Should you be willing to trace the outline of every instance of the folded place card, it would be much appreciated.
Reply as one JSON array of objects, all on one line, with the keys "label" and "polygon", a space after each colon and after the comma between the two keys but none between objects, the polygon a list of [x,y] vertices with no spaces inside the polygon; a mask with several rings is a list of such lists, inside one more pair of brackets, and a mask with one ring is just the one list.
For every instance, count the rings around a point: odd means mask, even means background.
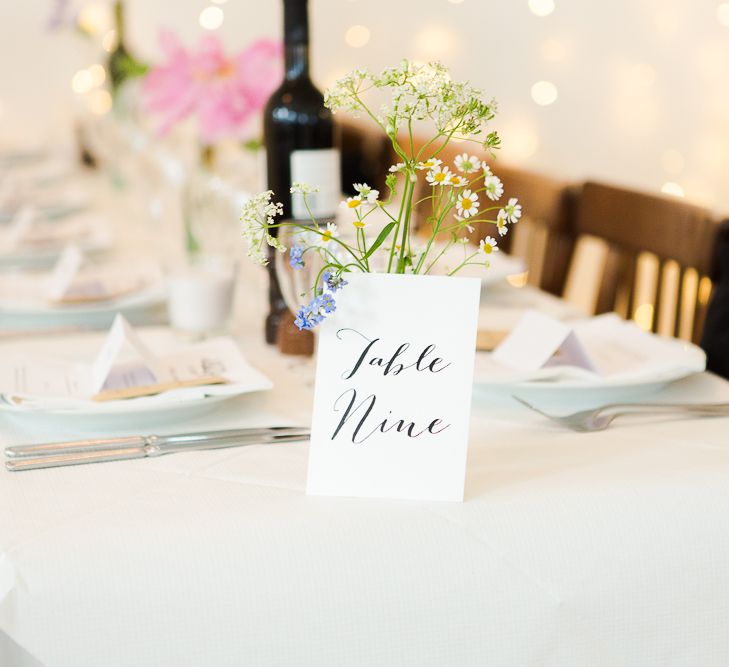
[{"label": "folded place card", "polygon": [[172,389],[226,383],[248,384],[255,389],[268,388],[269,382],[247,364],[236,344],[229,338],[214,339],[191,345],[175,351],[157,355],[151,352],[124,318],[119,314],[93,363],[87,364],[28,357],[0,360],[0,393],[35,398],[81,399],[99,401],[123,399],[156,394]]},{"label": "folded place card", "polygon": [[527,311],[515,328],[493,351],[492,358],[502,365],[522,371],[534,371],[546,366],[563,365],[574,366],[595,372],[599,371],[581,343],[572,327],[560,321],[536,311]]},{"label": "folded place card", "polygon": [[479,279],[379,274],[346,274],[347,284],[338,295],[336,311],[321,324],[319,340],[307,490],[308,494],[456,501],[463,500],[466,458],[480,286]]},{"label": "folded place card", "polygon": [[3,245],[6,250],[14,250],[21,244],[31,231],[37,219],[37,210],[29,204],[20,208],[15,214],[11,220],[3,237]]},{"label": "folded place card", "polygon": [[61,301],[68,292],[84,261],[83,252],[74,244],[68,244],[64,249],[51,272],[47,283],[46,294],[49,299],[55,301]]}]

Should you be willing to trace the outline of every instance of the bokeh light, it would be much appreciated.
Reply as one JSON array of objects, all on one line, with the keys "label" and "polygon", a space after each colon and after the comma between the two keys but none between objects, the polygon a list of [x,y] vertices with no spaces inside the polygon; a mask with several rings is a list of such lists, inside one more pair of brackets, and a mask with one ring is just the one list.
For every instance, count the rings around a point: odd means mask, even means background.
[{"label": "bokeh light", "polygon": [[538,81],[531,88],[531,97],[535,103],[541,106],[545,106],[550,105],[556,101],[558,97],[558,91],[556,86],[552,82],[546,81]]},{"label": "bokeh light", "polygon": [[345,40],[348,45],[354,48],[363,48],[370,40],[370,31],[366,26],[360,25],[354,25],[347,29],[345,36]]},{"label": "bokeh light", "polygon": [[200,26],[207,30],[213,31],[218,29],[223,24],[224,18],[224,12],[220,7],[214,6],[208,6],[202,10],[199,16],[199,22]]}]

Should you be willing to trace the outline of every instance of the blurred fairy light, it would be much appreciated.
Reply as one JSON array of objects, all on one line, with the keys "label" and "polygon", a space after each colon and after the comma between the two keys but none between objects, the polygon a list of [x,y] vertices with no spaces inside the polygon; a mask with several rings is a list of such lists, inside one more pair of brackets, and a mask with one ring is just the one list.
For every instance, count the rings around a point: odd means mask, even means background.
[{"label": "blurred fairy light", "polygon": [[456,41],[456,36],[453,31],[440,25],[432,24],[423,27],[415,36],[414,41],[414,46],[417,59],[426,62],[443,58],[451,55],[455,47]]},{"label": "blurred fairy light", "polygon": [[92,34],[96,34],[108,26],[110,19],[108,8],[100,3],[90,3],[82,7],[78,14],[77,23],[80,29],[85,32]]},{"label": "blurred fairy light", "polygon": [[503,142],[503,146],[498,153],[505,161],[518,165],[534,155],[539,147],[539,139],[537,130],[532,120],[528,118],[511,117],[506,123],[500,126],[498,130]]},{"label": "blurred fairy light", "polygon": [[683,187],[675,182],[669,181],[665,182],[661,188],[661,192],[665,194],[681,198],[685,197],[685,193]]},{"label": "blurred fairy light", "polygon": [[716,12],[717,19],[720,24],[725,27],[729,27],[729,2],[725,2],[718,5]]},{"label": "blurred fairy light", "polygon": [[101,43],[103,50],[109,53],[115,49],[117,41],[116,31],[113,28],[105,33],[102,39]]},{"label": "blurred fairy light", "polygon": [[87,70],[91,78],[92,86],[97,87],[103,84],[106,78],[106,71],[103,65],[97,63],[90,66]]},{"label": "blurred fairy light", "polygon": [[555,8],[554,0],[529,0],[528,5],[531,12],[536,15],[542,17],[547,16],[553,12]]},{"label": "blurred fairy light", "polygon": [[556,101],[558,97],[558,91],[556,86],[552,82],[546,81],[538,81],[531,88],[531,97],[535,103],[541,106],[545,106],[550,105]]},{"label": "blurred fairy light", "polygon": [[89,104],[91,111],[95,114],[102,115],[110,111],[112,104],[112,98],[109,92],[102,89],[94,91],[90,97]]},{"label": "blurred fairy light", "polygon": [[683,155],[677,149],[668,149],[664,151],[661,160],[661,164],[664,170],[669,174],[676,175],[682,172],[684,168],[685,162]]},{"label": "blurred fairy light", "polygon": [[208,6],[201,11],[199,17],[199,22],[200,26],[207,30],[213,31],[218,29],[223,24],[224,18],[224,12],[220,7],[214,6]]},{"label": "blurred fairy light", "polygon": [[360,48],[365,46],[370,40],[370,31],[366,26],[360,25],[354,25],[347,29],[345,36],[345,40],[348,45],[354,48]]},{"label": "blurred fairy light", "polygon": [[550,38],[541,43],[540,49],[540,53],[543,59],[554,63],[563,62],[569,57],[569,50],[566,44],[558,39]]},{"label": "blurred fairy light", "polygon": [[72,79],[71,84],[73,91],[79,94],[83,94],[88,92],[94,86],[92,74],[86,69],[81,69],[75,73]]},{"label": "blurred fairy light", "polygon": [[630,84],[637,86],[650,86],[655,83],[657,76],[655,68],[651,65],[647,63],[637,63],[630,68],[627,75]]}]

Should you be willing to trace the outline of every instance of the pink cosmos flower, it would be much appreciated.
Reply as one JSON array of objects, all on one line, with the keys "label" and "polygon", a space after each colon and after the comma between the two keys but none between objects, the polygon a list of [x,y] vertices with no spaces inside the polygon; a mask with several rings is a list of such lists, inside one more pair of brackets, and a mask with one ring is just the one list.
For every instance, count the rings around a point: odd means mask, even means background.
[{"label": "pink cosmos flower", "polygon": [[210,35],[201,40],[196,49],[187,51],[172,33],[164,32],[160,37],[162,49],[166,57],[166,62],[150,70],[143,83],[144,104],[147,110],[161,116],[160,132],[165,133],[178,122],[191,115],[196,116],[202,142],[208,146],[225,137],[237,137],[248,121],[263,108],[268,98],[279,83],[282,75],[281,53],[283,48],[279,42],[266,39],[258,40],[239,53],[229,57],[224,54],[222,45],[217,37]]}]

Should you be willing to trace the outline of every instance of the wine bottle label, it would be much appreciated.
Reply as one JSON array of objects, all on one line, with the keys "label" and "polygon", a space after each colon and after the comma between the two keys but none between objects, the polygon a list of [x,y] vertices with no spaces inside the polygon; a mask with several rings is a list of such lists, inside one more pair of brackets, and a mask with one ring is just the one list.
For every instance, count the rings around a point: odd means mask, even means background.
[{"label": "wine bottle label", "polygon": [[[322,218],[333,217],[336,213],[341,197],[340,174],[340,155],[337,148],[324,149],[298,150],[292,152],[290,158],[291,182],[305,184],[319,188],[318,192],[307,195],[307,202],[313,218]],[[292,195],[292,214],[294,219],[308,219],[310,215],[307,209],[302,195]]]}]

